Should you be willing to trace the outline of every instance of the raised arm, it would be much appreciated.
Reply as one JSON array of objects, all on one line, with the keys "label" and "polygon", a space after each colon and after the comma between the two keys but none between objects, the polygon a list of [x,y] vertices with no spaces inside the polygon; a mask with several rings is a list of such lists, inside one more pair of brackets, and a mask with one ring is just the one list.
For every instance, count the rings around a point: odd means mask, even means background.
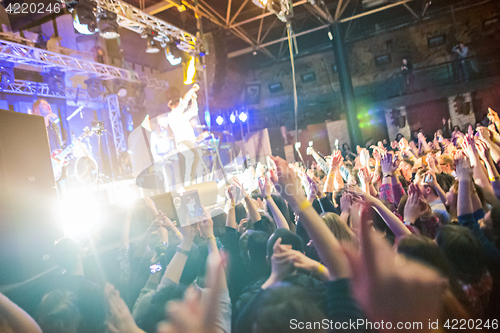
[{"label": "raised arm", "polygon": [[[209,213],[205,209],[205,220],[200,223],[200,230],[202,235],[205,239],[207,243],[208,251],[209,255],[208,257],[208,261],[221,262],[221,257],[217,245],[216,239],[214,235],[213,228],[213,221]],[[224,289],[227,289],[227,283],[225,275],[221,277],[219,282]],[[209,277],[214,273],[209,271]],[[211,265],[208,265],[209,270]]]},{"label": "raised arm", "polygon": [[[289,226],[287,221],[282,213],[276,204],[271,196],[271,187],[272,189],[271,181],[268,176],[264,176],[259,183],[260,188],[262,197],[265,198],[268,207],[272,213],[274,220],[276,224],[277,228],[283,228],[289,230]],[[276,182],[278,181],[275,175],[272,175]]]},{"label": "raised arm", "polygon": [[10,300],[4,295],[0,293],[0,318],[2,318],[12,330],[12,332],[33,333],[42,333],[42,331],[38,325],[32,317],[31,317],[23,310]]},{"label": "raised arm", "polygon": [[350,277],[350,273],[346,258],[338,241],[314,209],[303,193],[301,188],[300,181],[295,173],[289,167],[287,162],[279,157],[272,157],[277,167],[278,184],[275,186],[285,200],[287,200],[293,209],[300,217],[300,221],[303,222],[305,228],[313,241],[322,261],[329,270],[331,279],[338,279]]}]

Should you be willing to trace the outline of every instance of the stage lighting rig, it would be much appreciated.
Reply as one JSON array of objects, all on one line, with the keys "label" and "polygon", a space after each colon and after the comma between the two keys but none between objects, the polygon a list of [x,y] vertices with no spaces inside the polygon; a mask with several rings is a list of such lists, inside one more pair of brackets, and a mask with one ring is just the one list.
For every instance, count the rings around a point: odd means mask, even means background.
[{"label": "stage lighting rig", "polygon": [[96,16],[97,14],[97,9],[92,3],[88,2],[81,2],[77,8],[72,9],[73,19],[73,25],[75,29],[81,34],[88,35],[92,35],[98,31],[97,20]]},{"label": "stage lighting rig", "polygon": [[116,14],[103,9],[99,9],[98,18],[98,27],[100,34],[100,36],[106,39],[117,39],[120,35],[118,32],[118,25],[117,18]]},{"label": "stage lighting rig", "polygon": [[54,70],[50,70],[50,71],[42,74],[44,78],[44,82],[48,84],[50,92],[57,95],[64,95],[65,93],[65,89],[64,74],[62,71]]},{"label": "stage lighting rig", "polygon": [[7,88],[8,88],[10,84],[14,83],[15,77],[14,78],[13,68],[10,66],[2,64],[0,64],[0,91],[2,91]]},{"label": "stage lighting rig", "polygon": [[96,78],[90,78],[84,81],[84,82],[87,86],[87,92],[90,98],[94,99],[98,99],[101,98],[102,94],[102,83],[100,79]]},{"label": "stage lighting rig", "polygon": [[160,50],[158,46],[156,45],[155,41],[155,37],[159,37],[158,36],[157,32],[153,30],[149,30],[141,34],[141,38],[146,39],[146,53],[158,53]]},{"label": "stage lighting rig", "polygon": [[276,15],[281,21],[286,22],[293,17],[293,5],[292,0],[253,0],[254,4],[261,8],[267,8],[268,11]]}]

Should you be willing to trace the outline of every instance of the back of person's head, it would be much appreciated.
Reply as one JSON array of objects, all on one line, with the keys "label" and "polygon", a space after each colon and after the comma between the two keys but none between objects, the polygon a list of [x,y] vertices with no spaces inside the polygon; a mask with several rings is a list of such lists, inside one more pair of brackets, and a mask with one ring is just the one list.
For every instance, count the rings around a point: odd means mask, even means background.
[{"label": "back of person's head", "polygon": [[220,237],[221,235],[225,234],[226,222],[227,215],[222,208],[216,208],[211,211],[211,215],[213,222],[213,228],[214,234],[216,237]]},{"label": "back of person's head", "polygon": [[500,205],[493,205],[491,211],[490,215],[489,228],[491,232],[497,239],[500,238]]},{"label": "back of person's head", "polygon": [[468,228],[454,225],[447,225],[440,228],[436,236],[436,242],[440,249],[447,259],[451,266],[454,273],[458,279],[467,284],[479,282],[480,280],[487,271],[487,261],[486,256],[478,240]]},{"label": "back of person's head", "polygon": [[268,235],[273,233],[276,229],[276,225],[274,221],[270,215],[263,211],[259,211],[261,219],[261,223],[263,228],[268,234]]},{"label": "back of person's head", "polygon": [[256,189],[251,192],[250,197],[255,200],[259,199],[262,200],[263,200],[263,198],[260,191],[257,189]]},{"label": "back of person's head", "polygon": [[242,203],[238,203],[235,207],[235,212],[236,222],[239,226],[239,224],[241,221],[243,219],[247,217],[247,212],[243,204]]},{"label": "back of person's head", "polygon": [[166,319],[166,313],[165,309],[168,302],[182,299],[186,290],[186,285],[171,283],[157,292],[155,294],[152,298],[147,312],[135,319],[138,327],[148,333],[157,333],[157,324]]},{"label": "back of person's head", "polygon": [[56,290],[45,295],[42,300],[38,308],[36,316],[36,320],[43,332],[58,333],[76,333],[80,322],[80,313],[77,304],[76,295],[68,291]]},{"label": "back of person's head", "polygon": [[[253,322],[252,333],[281,333],[289,332],[294,329],[293,325],[300,323],[320,323],[325,317],[325,315],[318,305],[304,289],[284,284],[279,284],[265,290],[263,297],[256,311],[252,316]],[[307,332],[326,332],[320,325],[316,325],[312,330],[300,330]]]},{"label": "back of person's head", "polygon": [[339,241],[345,241],[350,242],[352,239],[351,235],[348,230],[348,227],[345,222],[342,221],[338,215],[334,213],[329,212],[321,215],[326,225]]},{"label": "back of person's head", "polygon": [[57,241],[54,247],[53,252],[53,257],[57,265],[67,270],[71,270],[77,267],[79,261],[83,259],[85,251],[78,240],[73,238],[68,237],[64,237]]},{"label": "back of person's head", "polygon": [[247,242],[247,246],[248,254],[250,261],[255,262],[266,262],[267,248],[267,243],[270,236],[266,233],[262,231],[249,230],[250,234],[249,234]]},{"label": "back of person's head", "polygon": [[273,234],[269,238],[267,244],[267,256],[269,260],[272,256],[274,251],[273,248],[276,241],[281,237],[281,244],[285,245],[292,245],[292,249],[297,251],[304,252],[305,250],[305,246],[303,240],[298,236],[287,229],[280,228],[275,230]]},{"label": "back of person's head", "polygon": [[412,234],[404,237],[399,241],[397,249],[398,253],[403,254],[408,258],[422,262],[432,267],[438,271],[444,276],[451,276],[451,268],[446,258],[437,245],[433,240],[425,236]]}]

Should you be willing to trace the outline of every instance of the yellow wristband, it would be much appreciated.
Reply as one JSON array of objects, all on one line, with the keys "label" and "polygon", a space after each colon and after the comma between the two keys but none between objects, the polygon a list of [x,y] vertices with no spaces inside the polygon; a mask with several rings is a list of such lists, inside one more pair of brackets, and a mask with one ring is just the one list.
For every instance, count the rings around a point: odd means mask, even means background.
[{"label": "yellow wristband", "polygon": [[272,199],[271,195],[269,195],[264,198],[267,200]]},{"label": "yellow wristband", "polygon": [[305,210],[306,208],[311,207],[311,204],[307,199],[305,200],[299,205],[297,209],[298,209],[299,212],[301,212]]},{"label": "yellow wristband", "polygon": [[330,174],[329,177],[334,178],[335,178],[335,175],[334,174]]},{"label": "yellow wristband", "polygon": [[500,179],[500,177],[492,177],[488,179],[490,179],[490,181],[496,181]]},{"label": "yellow wristband", "polygon": [[317,273],[320,274],[322,274],[325,270],[326,269],[325,266],[320,263],[317,269]]},{"label": "yellow wristband", "polygon": [[205,239],[210,240],[214,239],[214,241],[216,237],[214,235],[210,235],[212,236],[209,236]]}]

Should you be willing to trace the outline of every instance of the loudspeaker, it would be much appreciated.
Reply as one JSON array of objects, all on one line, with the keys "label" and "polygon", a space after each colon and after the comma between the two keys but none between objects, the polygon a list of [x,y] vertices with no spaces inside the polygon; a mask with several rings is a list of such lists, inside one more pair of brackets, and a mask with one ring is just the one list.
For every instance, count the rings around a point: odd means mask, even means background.
[{"label": "loudspeaker", "polygon": [[0,109],[0,284],[19,282],[39,273],[48,267],[44,255],[48,254],[55,241],[63,235],[62,230],[58,222],[57,209],[57,196],[51,162],[49,143],[44,118],[40,116],[29,115]]},{"label": "loudspeaker", "polygon": [[225,40],[225,30],[222,30],[204,34],[208,51],[207,55],[205,56],[205,60],[209,89],[211,96],[216,96],[223,92],[226,75],[227,55]]}]

